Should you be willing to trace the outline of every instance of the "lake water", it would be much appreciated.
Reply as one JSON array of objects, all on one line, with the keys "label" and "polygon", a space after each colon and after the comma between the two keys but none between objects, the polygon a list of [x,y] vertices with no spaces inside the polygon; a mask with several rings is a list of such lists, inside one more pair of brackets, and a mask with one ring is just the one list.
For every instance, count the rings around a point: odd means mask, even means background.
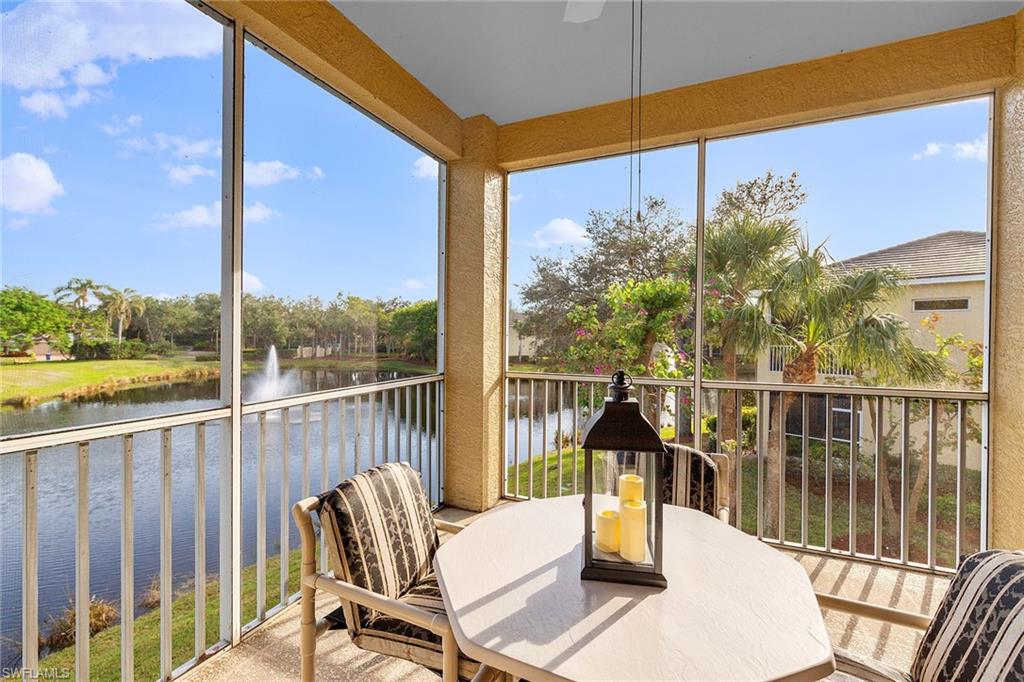
[{"label": "lake water", "polygon": [[[29,409],[5,409],[0,417],[5,435],[132,419],[219,407],[219,380],[151,385],[83,399],[44,403]],[[76,447],[67,446],[40,451],[38,458],[39,502],[39,608],[41,621],[67,607],[74,595]],[[121,438],[93,442],[90,447],[90,583],[92,595],[120,603]],[[358,470],[383,460],[383,407],[378,397],[376,409],[376,459],[370,454],[370,406],[364,398],[361,407],[361,462],[355,462],[355,403],[350,399],[345,402],[345,462],[341,462],[339,402],[330,401],[324,415],[321,402],[309,406],[310,491],[315,494]],[[17,665],[20,659],[21,599],[22,455],[0,456],[0,666]],[[147,590],[159,572],[160,458],[159,432],[148,432],[134,436],[134,586],[137,597]],[[195,426],[172,429],[172,566],[176,589],[187,589],[194,572],[195,472]],[[401,457],[420,470],[433,502],[442,498],[436,424],[421,405],[418,431],[416,410],[406,415],[404,394],[397,415],[393,399],[389,403],[389,452],[394,456],[394,419],[399,420]],[[533,455],[554,449],[560,414],[563,432],[571,438],[573,423],[572,408],[557,410],[557,392],[552,388],[547,410],[538,393],[531,425],[526,395],[520,401],[518,427],[513,420],[514,408],[509,404],[507,462],[524,461],[530,456],[529,433],[533,434]],[[280,411],[266,415],[267,551],[272,557],[280,550],[280,531],[284,424]],[[258,424],[254,415],[242,421],[242,536],[243,566],[256,561],[256,479]],[[216,422],[206,424],[206,539],[207,575],[217,577],[219,557],[219,470],[222,430]],[[405,378],[400,372],[342,372],[319,369],[291,373],[298,393]],[[302,498],[303,408],[292,408],[288,416],[288,504]],[[252,396],[259,378],[256,373],[243,380],[243,398]],[[322,432],[326,426],[328,479],[322,480]],[[277,602],[278,586],[267,585],[268,606]],[[290,528],[289,548],[299,547],[297,530]],[[573,404],[569,384],[564,385],[563,405]],[[582,404],[576,427],[582,429],[588,410]],[[518,449],[511,434],[518,428]],[[136,616],[145,611],[136,605]]]},{"label": "lake water", "polygon": [[[76,446],[44,449],[38,453],[39,599],[40,620],[59,613],[74,599]],[[84,399],[45,403],[26,409],[5,408],[1,416],[5,435],[214,408],[218,406],[219,381],[152,385]],[[92,442],[89,459],[90,586],[92,595],[120,603],[121,438]],[[370,451],[370,406],[365,398],[361,406],[361,462],[354,462],[356,419],[354,399],[346,401],[345,415],[339,415],[338,400],[309,406],[310,492],[317,493],[358,470],[383,461],[384,409],[378,396],[376,403],[376,453]],[[17,665],[20,660],[23,460],[22,454],[0,456],[0,666]],[[134,584],[136,596],[143,594],[159,571],[160,467],[160,433],[150,432],[134,436]],[[195,426],[172,429],[172,565],[176,589],[186,589],[194,573],[195,474]],[[395,457],[394,424],[399,419],[401,457],[420,470],[433,500],[441,498],[436,423],[424,406],[407,415],[403,394],[401,407],[389,404],[389,458]],[[266,417],[267,549],[269,556],[279,552],[282,484],[284,423],[281,412],[272,412]],[[219,559],[219,469],[222,433],[218,421],[205,424],[206,539],[207,575],[216,578]],[[255,415],[242,419],[242,505],[243,565],[256,563],[256,474],[258,427]],[[341,372],[318,370],[296,373],[300,390],[304,392],[404,378],[409,375],[396,372]],[[288,414],[288,505],[303,497],[303,409],[293,407]],[[322,481],[322,433],[326,427],[328,478]],[[277,585],[268,585],[268,604],[277,603]],[[254,375],[243,382],[243,396],[249,394],[255,380]],[[291,527],[289,548],[299,547],[297,531]],[[342,420],[345,425],[345,460],[340,453]],[[407,439],[412,441],[412,453],[406,451]],[[136,605],[136,616],[145,611]]]}]

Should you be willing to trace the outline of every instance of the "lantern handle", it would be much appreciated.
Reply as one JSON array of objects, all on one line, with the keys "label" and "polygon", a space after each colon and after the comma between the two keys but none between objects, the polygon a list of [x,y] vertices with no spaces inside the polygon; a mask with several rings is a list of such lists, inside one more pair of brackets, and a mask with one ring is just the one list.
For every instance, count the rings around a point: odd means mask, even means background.
[{"label": "lantern handle", "polygon": [[610,387],[612,394],[612,400],[615,402],[622,402],[628,400],[630,391],[632,390],[633,378],[623,370],[619,369],[612,374]]}]

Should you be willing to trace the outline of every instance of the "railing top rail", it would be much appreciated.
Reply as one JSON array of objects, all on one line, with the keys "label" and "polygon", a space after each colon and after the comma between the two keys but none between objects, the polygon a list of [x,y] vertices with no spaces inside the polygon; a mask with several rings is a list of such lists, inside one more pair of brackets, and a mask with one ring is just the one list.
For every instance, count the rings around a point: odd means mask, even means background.
[{"label": "railing top rail", "polygon": [[444,373],[434,373],[420,376],[395,380],[309,393],[256,403],[247,403],[242,405],[242,414],[246,415],[311,404],[326,401],[368,395],[374,393],[412,386],[434,383],[444,380]]},{"label": "railing top rail", "polygon": [[228,418],[230,414],[230,408],[225,407],[207,410],[152,417],[85,427],[73,427],[65,429],[27,434],[23,436],[12,436],[0,441],[0,455],[98,440],[107,438],[196,424]]},{"label": "railing top rail", "polygon": [[[964,400],[986,402],[989,398],[988,392],[982,391],[864,386],[833,384],[786,384],[740,381],[704,379],[701,387],[722,390],[739,390],[842,395],[860,395],[864,396],[948,400]],[[509,371],[506,375],[506,379],[562,381],[575,381],[585,383],[603,383],[607,381],[607,377],[580,374]],[[634,385],[693,387],[693,379],[675,379],[648,377],[633,377]]]}]

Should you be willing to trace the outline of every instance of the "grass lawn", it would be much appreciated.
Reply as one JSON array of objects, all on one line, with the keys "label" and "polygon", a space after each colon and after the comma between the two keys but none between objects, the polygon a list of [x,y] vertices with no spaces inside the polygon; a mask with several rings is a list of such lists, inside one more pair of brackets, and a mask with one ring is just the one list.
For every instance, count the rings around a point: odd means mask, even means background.
[{"label": "grass lawn", "polygon": [[[531,462],[520,462],[518,470],[518,494],[524,498],[532,492],[534,499],[573,493],[574,470],[576,475],[577,493],[582,493],[584,485],[584,454],[581,448],[574,452],[572,447],[532,457]],[[955,476],[955,468],[939,466],[939,502],[937,511],[936,556],[939,565],[955,566],[955,512],[943,504],[942,491],[949,489],[949,476]],[[855,534],[858,552],[873,553],[874,511],[874,488],[873,471],[862,469],[858,478],[857,527]],[[801,525],[802,515],[800,459],[791,457],[787,461],[787,477],[785,506],[786,540],[799,543],[802,538]],[[849,547],[849,483],[844,471],[833,472],[832,538],[833,549],[844,550]],[[822,477],[809,472],[808,491],[808,545],[822,547],[825,543],[825,485]],[[741,526],[745,532],[757,533],[757,457],[746,456],[743,463],[743,515]],[[920,510],[911,525],[910,559],[919,562],[927,562],[927,531],[924,512]],[[882,552],[887,556],[898,556],[899,546],[898,530],[883,522]],[[977,511],[970,506],[967,511],[968,547],[978,544]],[[508,475],[507,494],[516,495],[516,472],[513,468]],[[777,535],[777,520],[765,521],[765,537]],[[968,490],[980,489],[977,472],[969,471]],[[604,462],[599,458],[595,463],[595,479],[602,480]],[[662,429],[662,437],[669,441],[673,435],[672,428]],[[766,500],[771,494],[765,485]]]},{"label": "grass lawn", "polygon": [[69,397],[112,389],[129,384],[204,376],[215,376],[218,371],[217,363],[198,363],[191,357],[180,356],[151,360],[92,360],[62,361],[4,364],[0,369],[0,402],[18,404],[29,403],[48,398]]},{"label": "grass lawn", "polygon": [[[135,619],[134,658],[134,679],[155,680],[160,678],[160,620],[159,609],[155,609]],[[190,590],[172,601],[172,667],[180,666],[194,655],[195,612],[194,592]],[[96,634],[90,639],[90,675],[93,680],[112,680],[120,678],[120,646],[121,626],[117,625]],[[210,580],[207,584],[206,641],[208,648],[219,640],[219,582]],[[256,568],[254,564],[242,570],[242,620],[247,623],[256,616]],[[60,679],[74,679],[75,650],[72,646],[50,654],[39,661],[40,669],[68,671],[71,675]],[[267,593],[268,609],[277,602],[280,560],[277,554],[267,559]],[[289,555],[289,592],[299,591],[300,550],[295,549]]]}]

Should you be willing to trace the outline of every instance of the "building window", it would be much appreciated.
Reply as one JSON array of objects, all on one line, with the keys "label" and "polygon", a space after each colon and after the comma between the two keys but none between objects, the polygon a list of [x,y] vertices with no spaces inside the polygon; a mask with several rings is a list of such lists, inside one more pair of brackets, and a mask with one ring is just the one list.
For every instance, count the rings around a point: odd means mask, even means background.
[{"label": "building window", "polygon": [[913,307],[915,312],[949,311],[964,311],[970,309],[970,298],[945,298],[943,299],[918,299],[913,301]]}]

